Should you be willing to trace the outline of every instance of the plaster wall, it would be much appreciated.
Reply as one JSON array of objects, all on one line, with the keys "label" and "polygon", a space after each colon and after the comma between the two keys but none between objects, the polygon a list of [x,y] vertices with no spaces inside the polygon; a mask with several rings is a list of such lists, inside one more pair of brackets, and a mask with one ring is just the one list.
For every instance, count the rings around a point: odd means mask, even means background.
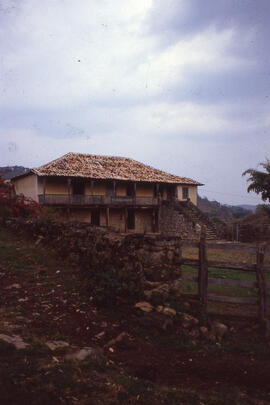
[{"label": "plaster wall", "polygon": [[178,199],[178,200],[182,201],[186,200],[182,198],[182,191],[183,187],[188,187],[189,191],[189,198],[192,203],[197,206],[197,186],[187,185],[180,185],[177,187]]},{"label": "plaster wall", "polygon": [[124,209],[110,209],[109,220],[109,226],[121,231],[121,232],[125,232],[125,220]]},{"label": "plaster wall", "polygon": [[60,194],[64,195],[68,195],[68,186],[67,179],[61,178],[50,178],[49,176],[46,180],[46,184],[45,189],[46,194],[50,194],[55,195]]},{"label": "plaster wall", "polygon": [[127,192],[126,183],[116,183],[116,196],[126,196],[127,194]]},{"label": "plaster wall", "polygon": [[20,178],[13,181],[14,185],[16,194],[18,195],[22,194],[26,197],[29,197],[38,202],[38,188],[37,177],[35,174],[31,174]]},{"label": "plaster wall", "polygon": [[136,197],[153,197],[154,195],[154,184],[143,184],[137,183],[136,188]]}]

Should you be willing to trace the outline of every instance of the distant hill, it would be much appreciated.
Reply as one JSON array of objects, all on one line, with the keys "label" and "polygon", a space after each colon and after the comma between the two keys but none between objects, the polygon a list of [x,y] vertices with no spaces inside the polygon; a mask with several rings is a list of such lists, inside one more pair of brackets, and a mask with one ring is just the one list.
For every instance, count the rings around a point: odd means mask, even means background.
[{"label": "distant hill", "polygon": [[244,217],[250,214],[253,210],[246,209],[243,205],[239,206],[224,205],[216,201],[209,201],[206,197],[202,198],[203,197],[198,196],[198,208],[205,213],[208,217],[217,222],[230,222]]},{"label": "distant hill", "polygon": [[254,205],[245,204],[241,205],[238,205],[234,207],[239,207],[244,209],[247,210],[254,212],[256,211],[257,205]]},{"label": "distant hill", "polygon": [[29,169],[22,166],[17,166],[17,165],[15,166],[8,166],[0,167],[0,172],[2,175],[4,179],[10,179],[16,176],[24,173],[28,171]]}]

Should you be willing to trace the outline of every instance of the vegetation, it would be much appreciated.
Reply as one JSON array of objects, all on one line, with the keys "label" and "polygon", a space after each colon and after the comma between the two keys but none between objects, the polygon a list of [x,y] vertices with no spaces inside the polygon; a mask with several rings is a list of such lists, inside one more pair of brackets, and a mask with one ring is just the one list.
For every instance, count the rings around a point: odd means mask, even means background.
[{"label": "vegetation", "polygon": [[0,167],[0,172],[2,175],[4,179],[11,179],[11,178],[27,172],[29,169],[22,166],[17,166],[6,166]]},{"label": "vegetation", "polygon": [[40,215],[42,210],[42,206],[32,199],[31,198],[27,198],[22,195],[19,196],[15,195],[14,191],[11,184],[7,183],[0,174],[0,217],[8,217],[31,218],[35,218]]},{"label": "vegetation", "polygon": [[230,222],[244,217],[250,214],[252,212],[248,210],[239,206],[233,206],[221,204],[216,201],[210,201],[205,197],[198,197],[198,206],[208,217],[212,219],[212,221],[218,224],[221,223]]},{"label": "vegetation", "polygon": [[263,201],[267,201],[270,202],[270,160],[266,158],[266,162],[261,162],[259,165],[266,171],[262,171],[250,168],[243,172],[242,176],[249,175],[249,178],[246,180],[250,183],[247,189],[248,192],[253,191],[257,194],[260,194]]}]

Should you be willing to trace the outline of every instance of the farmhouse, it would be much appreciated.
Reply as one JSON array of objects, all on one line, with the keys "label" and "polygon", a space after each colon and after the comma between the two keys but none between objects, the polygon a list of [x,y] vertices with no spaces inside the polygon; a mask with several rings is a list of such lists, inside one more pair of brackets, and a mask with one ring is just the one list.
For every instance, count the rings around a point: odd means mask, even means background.
[{"label": "farmhouse", "polygon": [[[17,194],[23,194],[46,206],[56,207],[67,220],[74,220],[91,223],[91,225],[112,227],[122,232],[159,233],[181,234],[181,224],[187,220],[187,204],[195,213],[197,202],[197,187],[203,184],[189,178],[176,176],[151,167],[129,158],[75,153],[69,153],[38,168],[34,168],[27,172],[12,179]],[[190,217],[188,221],[194,224],[201,221]],[[183,208],[186,212],[185,221],[183,221]]]}]

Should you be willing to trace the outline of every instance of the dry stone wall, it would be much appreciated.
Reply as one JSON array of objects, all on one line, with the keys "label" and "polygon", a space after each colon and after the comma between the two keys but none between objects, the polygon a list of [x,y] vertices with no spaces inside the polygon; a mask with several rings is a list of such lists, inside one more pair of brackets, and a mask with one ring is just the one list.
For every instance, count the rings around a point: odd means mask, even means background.
[{"label": "dry stone wall", "polygon": [[187,220],[183,214],[176,209],[175,205],[171,202],[163,201],[161,208],[160,229],[162,234],[170,236],[179,237],[182,239],[199,239],[199,233],[196,229],[192,222]]},{"label": "dry stone wall", "polygon": [[94,227],[85,223],[56,221],[48,220],[25,220],[13,219],[5,221],[5,225],[19,232],[28,233],[31,237],[35,238],[37,244],[41,241],[46,244],[52,246],[63,258],[67,258],[75,264],[88,271],[88,269],[95,269],[95,271],[112,271],[118,274],[129,274],[131,278],[138,288],[143,288],[145,280],[152,281],[162,281],[166,282],[176,280],[180,275],[181,251],[181,238],[175,237],[156,235],[146,235],[138,234],[122,235],[107,228]]}]

